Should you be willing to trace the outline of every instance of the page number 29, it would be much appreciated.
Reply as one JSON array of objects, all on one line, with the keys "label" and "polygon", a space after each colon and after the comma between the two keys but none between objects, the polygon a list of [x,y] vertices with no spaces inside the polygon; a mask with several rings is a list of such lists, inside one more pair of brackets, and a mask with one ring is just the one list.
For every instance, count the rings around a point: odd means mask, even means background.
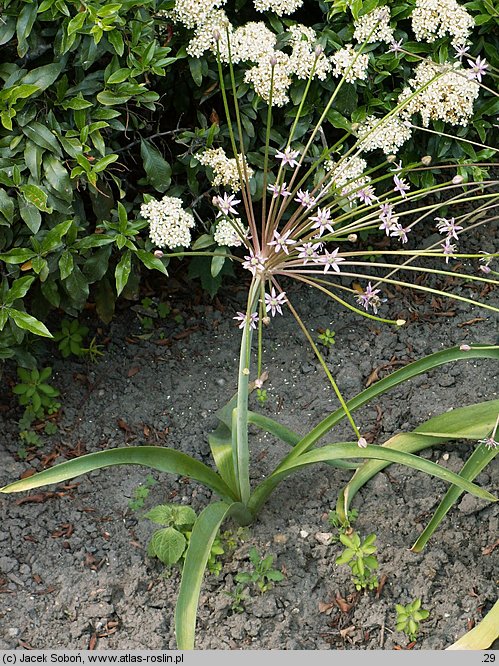
[{"label": "page number 29", "polygon": [[494,663],[495,661],[495,654],[493,653],[485,653],[483,656],[482,663]]}]

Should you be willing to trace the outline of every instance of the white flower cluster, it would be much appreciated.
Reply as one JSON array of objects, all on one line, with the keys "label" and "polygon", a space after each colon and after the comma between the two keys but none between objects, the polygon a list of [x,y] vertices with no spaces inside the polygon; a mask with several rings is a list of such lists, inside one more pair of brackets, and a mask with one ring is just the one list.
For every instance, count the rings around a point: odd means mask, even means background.
[{"label": "white flower cluster", "polygon": [[[267,54],[260,60],[257,65],[246,71],[244,79],[246,83],[251,83],[259,96],[268,103],[270,99],[271,85],[272,82],[272,106],[283,106],[290,100],[287,93],[292,81],[290,76],[291,70],[290,56],[281,51],[273,51],[271,55]],[[274,65],[272,78],[272,62]]]},{"label": "white flower cluster", "polygon": [[217,50],[217,43],[215,37],[215,33],[217,30],[220,36],[218,44],[222,61],[227,62],[228,58],[227,29],[229,30],[230,37],[232,45],[232,37],[233,29],[227,16],[224,10],[218,9],[214,9],[206,19],[196,27],[193,38],[190,41],[186,49],[187,53],[192,57],[201,57],[205,51],[210,50],[216,54]]},{"label": "white flower cluster", "polygon": [[[221,186],[229,188],[234,192],[241,190],[238,169],[238,165],[236,159],[227,157],[222,147],[216,149],[210,148],[201,154],[196,156],[200,163],[211,168],[213,172],[214,177],[212,181],[212,186]],[[246,171],[249,180],[253,175],[253,170],[246,163]],[[241,169],[243,164],[241,158],[241,153],[238,157]]]},{"label": "white flower cluster", "polygon": [[[335,188],[339,189],[342,195],[346,196],[367,184],[371,181],[371,177],[363,175],[367,165],[365,160],[357,156],[345,157],[339,164],[331,160],[326,161],[324,165],[326,170],[330,173],[330,182]],[[354,193],[351,198],[356,198]]]},{"label": "white flower cluster", "polygon": [[396,115],[394,115],[384,118],[378,118],[374,116],[368,116],[364,122],[360,125],[356,132],[360,142],[360,147],[362,151],[367,152],[380,149],[387,155],[395,154],[402,145],[411,137],[412,131],[407,120],[403,120]]},{"label": "white flower cluster", "polygon": [[382,6],[363,16],[354,22],[355,29],[354,34],[354,39],[362,45],[367,39],[367,43],[382,42],[390,44],[394,38],[392,29],[390,26],[390,8],[387,6]]},{"label": "white flower cluster", "polygon": [[314,78],[316,77],[320,80],[325,80],[332,67],[330,63],[321,50],[317,56],[316,49],[316,31],[299,23],[288,28],[287,32],[290,34],[290,43],[292,50],[290,63],[292,72],[300,79],[307,80],[311,74],[315,62]]},{"label": "white flower cluster", "polygon": [[369,60],[368,54],[363,54],[355,50],[352,44],[348,44],[344,47],[333,54],[331,58],[335,66],[333,73],[334,76],[344,76],[347,83],[352,83],[358,80],[365,80],[367,77],[367,71]]},{"label": "white flower cluster", "polygon": [[464,45],[474,25],[474,18],[455,0],[416,0],[416,4],[412,14],[412,27],[417,40],[431,43],[447,34],[452,35],[452,45],[455,47]]},{"label": "white flower cluster", "polygon": [[192,28],[204,23],[212,13],[214,9],[218,8],[224,5],[227,0],[176,0],[175,5],[171,13],[174,19],[188,28]]},{"label": "white flower cluster", "polygon": [[287,15],[293,13],[302,6],[304,0],[254,0],[255,9],[260,12],[273,11],[279,16]]},{"label": "white flower cluster", "polygon": [[225,218],[220,218],[217,223],[216,230],[214,234],[214,240],[219,246],[234,247],[238,247],[242,245],[242,237],[246,237],[248,234],[248,230],[239,219],[235,219],[229,220]]},{"label": "white flower cluster", "polygon": [[[422,61],[416,68],[414,78],[409,80],[409,87],[404,89],[399,98],[399,102],[407,98],[417,90],[419,91],[407,104],[402,113],[406,118],[415,113],[420,113],[422,120],[423,126],[428,127],[430,120],[441,120],[450,124],[466,126],[473,113],[473,105],[479,94],[479,84],[468,76],[466,70],[459,66],[454,66],[450,63],[438,64],[430,60]],[[433,81],[434,77],[442,72],[444,73]],[[418,90],[427,83],[426,89]]]},{"label": "white flower cluster", "polygon": [[188,248],[191,242],[191,234],[190,229],[195,226],[193,215],[182,208],[182,202],[179,198],[175,197],[164,196],[160,201],[156,200],[152,200],[148,203],[142,204],[140,211],[141,216],[145,219],[149,220],[149,234],[151,241],[159,247],[167,247],[174,248],[181,247]]},{"label": "white flower cluster", "polygon": [[231,37],[231,56],[233,63],[249,61],[254,62],[258,62],[263,58],[273,53],[277,39],[275,34],[267,28],[264,22],[249,22],[244,25],[236,29]]}]

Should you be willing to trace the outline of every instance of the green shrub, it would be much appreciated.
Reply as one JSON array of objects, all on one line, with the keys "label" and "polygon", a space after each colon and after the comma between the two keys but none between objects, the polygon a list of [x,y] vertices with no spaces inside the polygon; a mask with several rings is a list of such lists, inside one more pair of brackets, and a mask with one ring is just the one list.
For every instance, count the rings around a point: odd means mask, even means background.
[{"label": "green shrub", "polygon": [[[0,81],[0,268],[3,283],[0,316],[0,358],[16,357],[17,362],[34,367],[34,360],[23,347],[26,331],[47,337],[49,331],[39,324],[53,307],[75,317],[90,296],[95,302],[98,315],[106,322],[111,319],[117,294],[136,295],[141,266],[166,273],[169,257],[154,255],[155,246],[147,236],[148,221],[140,219],[139,204],[166,192],[195,213],[194,248],[201,252],[218,250],[220,257],[196,256],[189,259],[189,277],[201,279],[203,287],[213,295],[232,269],[225,246],[217,249],[215,216],[211,204],[214,173],[198,159],[207,148],[222,148],[233,158],[221,97],[214,49],[196,52],[191,42],[198,27],[181,22],[181,1],[125,0],[121,2],[56,0],[4,0],[0,21]],[[395,39],[403,42],[404,51],[389,51],[387,43],[377,42],[364,47],[370,63],[367,78],[346,84],[327,113],[327,119],[309,154],[313,159],[368,117],[385,115],[412,77],[419,58],[428,57],[437,62],[459,61],[448,34],[431,41],[416,41],[411,25],[414,2],[390,2]],[[397,154],[404,164],[416,164],[427,154],[435,165],[443,161],[455,164],[463,177],[478,180],[484,176],[483,167],[463,168],[467,161],[487,163],[494,153],[484,144],[494,143],[492,119],[499,107],[490,82],[474,105],[474,116],[456,129],[432,119],[427,130],[408,140]],[[354,20],[376,8],[380,2],[308,1],[286,18],[256,11],[253,1],[221,2],[234,29],[251,21],[264,21],[276,38],[276,48],[290,54],[291,26],[300,23],[313,28],[327,58],[354,40]],[[267,108],[245,76],[254,63],[248,60],[234,65],[245,153],[254,174],[251,184],[253,199],[259,200],[263,188],[264,130]],[[465,5],[475,20],[471,49],[462,59],[486,56],[490,71],[499,66],[497,35],[491,30],[496,19],[492,5],[478,0]],[[272,109],[271,156],[284,145],[307,81],[293,74],[287,94],[290,101]],[[295,142],[303,139],[339,82],[330,72],[321,80],[314,77],[294,134]],[[407,175],[416,184],[429,185],[444,172],[413,168]],[[14,283],[28,288],[13,301],[8,295]],[[456,141],[432,131],[455,133],[465,141]],[[373,163],[379,162],[379,151],[363,155]]]}]

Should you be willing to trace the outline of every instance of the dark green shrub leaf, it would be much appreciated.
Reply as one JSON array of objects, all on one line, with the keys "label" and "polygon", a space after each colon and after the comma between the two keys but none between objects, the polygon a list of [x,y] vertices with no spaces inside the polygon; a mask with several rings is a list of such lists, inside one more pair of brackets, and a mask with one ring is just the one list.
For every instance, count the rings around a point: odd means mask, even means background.
[{"label": "dark green shrub leaf", "polygon": [[72,271],[74,262],[72,254],[67,250],[65,250],[60,257],[58,265],[59,265],[60,276],[62,280],[66,279],[70,275]]},{"label": "dark green shrub leaf", "polygon": [[198,87],[201,86],[203,77],[202,72],[202,62],[200,58],[189,58],[189,66],[192,78]]},{"label": "dark green shrub leaf", "polygon": [[116,288],[117,294],[120,295],[127,283],[130,275],[131,269],[131,251],[127,250],[121,258],[115,270],[115,274]]},{"label": "dark green shrub leaf", "polygon": [[60,157],[62,157],[60,146],[55,136],[47,127],[36,121],[34,121],[22,128],[23,133],[32,141],[40,147],[55,153]]},{"label": "dark green shrub leaf", "polygon": [[67,233],[73,222],[72,220],[67,220],[55,226],[55,227],[48,232],[43,241],[41,248],[43,253],[48,253],[53,251],[58,248],[61,243],[62,239]]},{"label": "dark green shrub leaf", "polygon": [[12,223],[13,221],[15,207],[14,204],[14,200],[8,196],[7,192],[2,188],[0,191],[0,214],[5,218],[8,223]]},{"label": "dark green shrub leaf", "polygon": [[78,266],[75,264],[71,273],[63,283],[68,295],[71,299],[72,304],[79,309],[83,308],[88,298],[89,292],[88,282]]},{"label": "dark green shrub leaf", "polygon": [[67,171],[59,160],[53,154],[47,154],[43,160],[43,164],[45,172],[45,177],[60,198],[67,202],[72,202],[73,193],[70,179]]},{"label": "dark green shrub leaf", "polygon": [[168,274],[167,270],[162,261],[149,252],[144,250],[136,250],[135,254],[140,260],[144,265],[147,269],[157,270],[161,272],[165,275],[169,275]]},{"label": "dark green shrub leaf", "polygon": [[16,30],[18,42],[17,50],[19,57],[24,57],[24,56],[28,50],[28,45],[27,40],[33,27],[37,13],[37,4],[35,3],[29,4],[25,3],[20,13],[17,21]]},{"label": "dark green shrub leaf", "polygon": [[40,92],[47,89],[56,81],[62,70],[64,65],[64,61],[59,61],[33,69],[29,72],[21,79],[21,83],[35,86]]},{"label": "dark green shrub leaf", "polygon": [[70,20],[67,26],[66,31],[69,36],[76,32],[80,30],[83,26],[87,17],[87,12],[83,11],[84,12],[80,12]]},{"label": "dark green shrub leaf", "polygon": [[116,53],[120,56],[122,56],[124,52],[124,43],[123,38],[120,32],[116,29],[107,33],[107,38],[110,43],[113,47]]},{"label": "dark green shrub leaf", "polygon": [[43,212],[52,213],[53,209],[47,206],[47,200],[48,196],[46,192],[36,185],[27,184],[21,186],[20,189],[26,200],[33,205],[40,211]]},{"label": "dark green shrub leaf", "polygon": [[105,324],[108,324],[112,319],[114,315],[115,305],[115,295],[110,282],[107,278],[103,278],[98,284],[95,294],[96,310],[99,317]]},{"label": "dark green shrub leaf", "polygon": [[53,337],[49,330],[45,326],[44,324],[32,316],[24,312],[11,308],[9,310],[9,315],[18,327],[22,329],[43,337]]},{"label": "dark green shrub leaf", "polygon": [[32,204],[27,201],[22,195],[18,195],[19,212],[21,217],[33,234],[36,234],[40,228],[42,219],[39,210]]},{"label": "dark green shrub leaf", "polygon": [[9,291],[8,292],[4,302],[10,306],[16,299],[22,299],[26,295],[29,290],[31,285],[35,279],[34,276],[25,276],[14,281]]},{"label": "dark green shrub leaf", "polygon": [[148,182],[159,192],[163,193],[168,189],[171,183],[171,168],[167,161],[162,156],[160,152],[147,141],[141,140],[141,155]]},{"label": "dark green shrub leaf", "polygon": [[31,175],[36,181],[40,181],[41,175],[41,166],[43,149],[34,142],[27,140],[25,145],[24,154],[24,158]]}]

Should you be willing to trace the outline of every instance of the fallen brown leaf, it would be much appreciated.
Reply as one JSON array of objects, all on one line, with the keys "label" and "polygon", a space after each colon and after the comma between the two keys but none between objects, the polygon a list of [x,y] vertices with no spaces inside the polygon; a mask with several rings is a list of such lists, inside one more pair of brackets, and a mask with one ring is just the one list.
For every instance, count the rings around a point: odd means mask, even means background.
[{"label": "fallen brown leaf", "polygon": [[140,367],[136,366],[129,368],[127,375],[129,379],[130,378],[134,376],[139,372],[140,372]]},{"label": "fallen brown leaf", "polygon": [[351,634],[355,631],[355,627],[356,626],[352,625],[348,627],[340,630],[340,636],[344,639],[345,639]]},{"label": "fallen brown leaf", "polygon": [[330,603],[320,601],[318,605],[319,609],[319,613],[324,614],[330,615],[332,610],[334,606],[334,602]]},{"label": "fallen brown leaf", "polygon": [[130,427],[123,419],[119,418],[118,420],[117,418],[117,424],[120,429],[127,433],[133,433],[133,431]]},{"label": "fallen brown leaf", "polygon": [[16,504],[20,505],[28,503],[42,503],[50,499],[62,496],[62,493],[48,492],[46,493],[41,493],[33,495],[30,495],[22,499],[16,500]]},{"label": "fallen brown leaf", "polygon": [[335,598],[335,603],[337,604],[339,608],[342,613],[348,613],[352,608],[354,603],[350,603],[345,599],[341,597],[337,594]]},{"label": "fallen brown leaf", "polygon": [[383,574],[380,578],[378,586],[376,590],[376,598],[379,599],[382,593],[382,592],[387,580],[387,575]]},{"label": "fallen brown leaf", "polygon": [[482,554],[485,555],[490,555],[499,545],[499,539],[497,539],[494,543],[486,547],[482,550]]},{"label": "fallen brown leaf", "polygon": [[31,468],[24,471],[20,476],[21,479],[24,479],[29,477],[35,474],[36,472],[37,471]]},{"label": "fallen brown leaf", "polygon": [[486,317],[477,317],[458,324],[456,325],[461,328],[466,326],[470,326],[482,321],[486,321]]}]

